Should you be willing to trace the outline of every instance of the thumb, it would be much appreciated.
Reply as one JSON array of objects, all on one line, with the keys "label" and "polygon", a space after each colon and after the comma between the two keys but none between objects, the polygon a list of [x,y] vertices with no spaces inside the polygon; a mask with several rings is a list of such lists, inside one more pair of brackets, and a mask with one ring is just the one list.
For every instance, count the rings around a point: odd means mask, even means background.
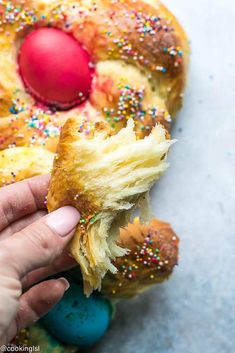
[{"label": "thumb", "polygon": [[74,208],[70,206],[65,206],[43,217],[39,220],[33,223],[19,232],[15,233],[12,237],[6,239],[1,242],[0,253],[0,263],[1,273],[4,271],[13,273],[18,278],[22,278],[27,273],[40,267],[45,267],[54,261],[61,253],[72,237],[80,218],[78,211]]}]

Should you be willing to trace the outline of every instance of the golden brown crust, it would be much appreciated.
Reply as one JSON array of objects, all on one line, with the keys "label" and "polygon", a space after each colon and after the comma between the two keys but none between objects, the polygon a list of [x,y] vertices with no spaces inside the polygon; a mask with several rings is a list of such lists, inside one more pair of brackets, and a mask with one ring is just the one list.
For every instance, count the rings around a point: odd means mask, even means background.
[{"label": "golden brown crust", "polygon": [[114,262],[119,271],[115,274],[107,274],[102,283],[102,293],[109,298],[126,298],[134,296],[142,292],[152,285],[164,281],[169,277],[178,261],[178,249],[179,239],[169,224],[160,220],[154,219],[147,225],[143,225],[137,219],[133,224],[129,224],[126,228],[120,230],[119,243],[124,247],[130,250],[129,254],[124,257],[117,258]]},{"label": "golden brown crust", "polygon": [[[101,122],[96,124],[89,132],[89,134],[85,133],[87,129],[87,122],[82,123],[75,119],[68,119],[61,132],[60,141],[57,150],[57,155],[54,160],[53,169],[47,201],[47,207],[50,212],[62,206],[70,205],[78,209],[81,214],[80,222],[76,230],[76,234],[69,247],[71,253],[80,264],[81,267],[85,274],[85,280],[87,281],[92,280],[92,275],[87,273],[86,264],[80,261],[78,253],[81,248],[80,240],[81,238],[90,255],[90,260],[92,265],[93,250],[89,243],[89,238],[87,237],[88,229],[92,223],[92,219],[101,211],[101,201],[96,199],[92,193],[84,189],[84,184],[79,177],[79,169],[76,168],[76,162],[79,152],[73,144],[80,139],[88,139],[94,137],[94,134],[104,131],[107,136],[109,135],[110,131],[107,124]],[[100,285],[93,278],[93,284],[96,288]]]},{"label": "golden brown crust", "polygon": [[[100,206],[93,199],[91,194],[84,192],[83,185],[80,185],[78,175],[79,171],[75,172],[74,157],[78,151],[76,149],[72,144],[81,138],[92,138],[97,132],[105,131],[108,137],[110,133],[107,123],[97,122],[89,134],[84,135],[84,131],[86,128],[86,124],[76,119],[68,119],[61,132],[60,143],[58,144],[56,156],[54,160],[53,170],[48,198],[48,210],[51,211],[55,209],[60,205],[60,207],[68,205],[75,206],[78,210],[82,210],[83,219],[91,218],[96,214]],[[64,185],[65,181],[64,179],[69,175],[70,181],[70,188],[59,187]],[[83,126],[83,130],[81,130],[81,123]],[[75,188],[72,188],[74,184]]]}]

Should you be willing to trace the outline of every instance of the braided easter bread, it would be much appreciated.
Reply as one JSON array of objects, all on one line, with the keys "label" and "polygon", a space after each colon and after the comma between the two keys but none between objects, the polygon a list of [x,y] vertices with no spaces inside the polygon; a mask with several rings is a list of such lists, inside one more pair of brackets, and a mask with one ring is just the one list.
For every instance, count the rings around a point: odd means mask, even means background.
[{"label": "braided easter bread", "polygon": [[[186,79],[189,49],[186,35],[175,17],[157,0],[100,0],[96,1],[64,0],[19,0],[9,1],[1,0],[0,7],[0,146],[2,164],[0,168],[0,186],[28,177],[50,171],[53,152],[58,148],[58,156],[55,160],[47,208],[52,210],[64,204],[72,204],[83,213],[82,221],[70,246],[71,251],[81,266],[88,294],[93,288],[100,288],[102,279],[108,270],[116,272],[114,258],[125,253],[123,241],[117,246],[118,228],[130,220],[130,211],[141,203],[154,183],[166,168],[166,157],[171,142],[169,132],[172,119],[181,106]],[[35,64],[41,56],[34,50],[27,54],[33,38],[40,38],[42,43],[47,38],[54,38],[62,33],[70,38],[64,41],[76,41],[85,60],[83,67],[88,76],[75,83],[76,99],[70,95],[71,87],[67,87],[67,81],[74,83],[71,78],[47,89],[43,75],[30,81]],[[69,48],[58,48],[58,41],[56,47],[50,46],[48,57],[53,57],[53,49],[57,56],[66,57]],[[81,91],[77,90],[81,82],[88,85]],[[40,65],[45,68],[52,62],[44,61]],[[75,56],[70,66],[77,65]],[[63,131],[59,143],[60,130],[64,125]],[[130,296],[135,292],[130,287]]]}]

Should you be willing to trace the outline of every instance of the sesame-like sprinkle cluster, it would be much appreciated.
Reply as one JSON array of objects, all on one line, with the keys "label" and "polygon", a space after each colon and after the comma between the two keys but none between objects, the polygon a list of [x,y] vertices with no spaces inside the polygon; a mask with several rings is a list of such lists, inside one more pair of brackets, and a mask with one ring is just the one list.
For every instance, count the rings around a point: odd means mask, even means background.
[{"label": "sesame-like sprinkle cluster", "polygon": [[25,105],[26,104],[19,99],[17,98],[12,100],[12,104],[10,108],[9,107],[9,112],[15,115],[16,115],[26,110]]},{"label": "sesame-like sprinkle cluster", "polygon": [[63,20],[67,19],[66,18],[65,12],[66,8],[66,7],[63,3],[62,1],[62,4],[60,4],[53,9],[52,12],[52,19],[56,21]]},{"label": "sesame-like sprinkle cluster", "polygon": [[144,96],[145,88],[138,89],[129,85],[125,85],[123,88],[119,86],[120,92],[119,100],[117,106],[117,112],[113,109],[104,108],[105,115],[108,122],[112,123],[119,122],[123,120],[127,120],[130,118],[139,120],[143,120],[147,112],[142,109],[142,104]]},{"label": "sesame-like sprinkle cluster", "polygon": [[[168,264],[168,260],[161,260],[161,249],[156,246],[156,241],[154,242],[152,238],[153,237],[150,232],[144,239],[142,244],[136,245],[136,249],[131,251],[130,255],[133,260],[130,266],[129,260],[124,258],[124,263],[120,266],[119,270],[122,274],[122,276],[128,279],[135,279],[138,275],[138,270],[140,266],[144,266],[150,273],[150,278],[154,279],[155,272],[159,272],[163,266]],[[128,265],[124,264],[128,262]],[[128,258],[128,254],[127,257]]]},{"label": "sesame-like sprinkle cluster", "polygon": [[16,31],[17,32],[18,32],[23,29],[27,26],[29,26],[33,25],[39,20],[34,10],[34,9],[29,8],[24,5],[24,1],[16,3],[14,1],[10,1],[0,0],[0,31],[4,31],[3,30],[2,26],[6,24],[17,24]]},{"label": "sesame-like sprinkle cluster", "polygon": [[[137,123],[140,124],[140,129],[143,131],[151,131],[152,126],[155,124],[160,112],[159,111],[157,106],[147,106],[147,108],[143,107],[143,103],[145,95],[145,87],[139,88],[129,85],[119,86],[120,93],[119,98],[117,104],[117,109],[104,107],[103,109],[106,120],[110,123],[111,127],[115,128],[116,124],[122,121],[125,121],[131,118]],[[150,117],[153,122],[151,126],[144,124],[147,116]],[[166,114],[165,119],[169,118],[169,114]]]},{"label": "sesame-like sprinkle cluster", "polygon": [[[116,15],[119,19],[123,18],[129,22],[132,27],[134,22],[134,28],[128,29],[123,29],[123,36],[118,38],[114,38],[113,42],[117,47],[121,55],[121,59],[127,59],[131,55],[135,61],[138,61],[143,64],[148,64],[149,62],[143,55],[139,55],[138,51],[134,47],[130,40],[130,31],[138,33],[140,42],[143,42],[151,36],[156,36],[156,33],[162,30],[169,32],[173,31],[173,27],[162,26],[161,21],[162,19],[153,15],[147,15],[142,12],[134,10],[130,10],[132,11],[127,10],[117,13]],[[106,35],[111,36],[112,34],[109,30]]]},{"label": "sesame-like sprinkle cluster", "polygon": [[[66,17],[64,12],[65,10],[65,6],[61,4],[57,5],[51,12],[49,17],[48,14],[39,14],[36,10],[31,7],[27,6],[24,0],[16,2],[17,1],[0,0],[0,32],[3,32],[6,25],[13,25],[15,29],[14,29],[16,33],[21,31],[28,27],[33,26],[40,22],[48,24],[58,21],[64,21]],[[10,32],[6,31],[5,32],[6,37],[10,35]]]},{"label": "sesame-like sprinkle cluster", "polygon": [[[29,141],[27,145],[29,146],[37,144],[38,145],[45,146],[46,142],[49,138],[54,138],[59,136],[61,128],[58,126],[57,119],[57,115],[52,113],[53,112],[42,110],[44,109],[34,107],[30,108],[27,104],[17,98],[13,99],[12,103],[9,109],[9,112],[14,115],[11,120],[11,128],[13,132],[17,138],[24,138],[24,133],[25,130],[31,132]],[[21,125],[18,125],[18,119],[23,119],[24,123],[24,130],[23,132]],[[17,146],[17,142],[11,142],[13,143],[7,147],[13,147]],[[25,117],[22,116],[22,113],[25,114]],[[5,141],[0,141],[0,143],[3,142]]]},{"label": "sesame-like sprinkle cluster", "polygon": [[[157,71],[164,74],[168,71],[167,67],[160,65],[154,65],[151,59],[142,52],[138,48],[133,41],[132,33],[136,33],[139,42],[144,44],[144,46],[148,46],[149,40],[154,43],[157,44],[160,32],[161,33],[169,34],[174,32],[174,28],[171,24],[171,19],[167,20],[160,16],[156,16],[153,14],[147,14],[139,10],[133,9],[126,9],[124,10],[110,13],[110,19],[106,21],[107,26],[107,30],[103,30],[107,37],[111,38],[115,48],[109,48],[108,56],[113,56],[117,51],[121,58],[126,61],[130,58],[138,63],[151,69],[151,72]],[[159,50],[162,50],[162,55],[166,54],[175,58],[174,62],[174,66],[177,67],[182,63],[183,51],[180,46],[172,46],[160,48],[152,48],[152,53],[156,52],[157,56],[159,54]],[[122,36],[118,35],[108,28],[114,26],[120,27],[120,23],[124,23],[126,24],[117,29],[122,32]],[[112,21],[115,17],[116,21]]]},{"label": "sesame-like sprinkle cluster", "polygon": [[83,133],[86,137],[93,137],[95,130],[95,126],[94,122],[85,120],[80,124],[78,131],[79,133]]},{"label": "sesame-like sprinkle cluster", "polygon": [[28,129],[34,129],[37,131],[37,135],[32,137],[32,142],[31,140],[32,144],[36,138],[42,139],[42,144],[46,143],[43,140],[44,140],[51,137],[55,137],[59,136],[60,132],[60,128],[54,124],[52,120],[51,119],[50,115],[46,114],[42,109],[35,109],[29,119],[26,120]]}]

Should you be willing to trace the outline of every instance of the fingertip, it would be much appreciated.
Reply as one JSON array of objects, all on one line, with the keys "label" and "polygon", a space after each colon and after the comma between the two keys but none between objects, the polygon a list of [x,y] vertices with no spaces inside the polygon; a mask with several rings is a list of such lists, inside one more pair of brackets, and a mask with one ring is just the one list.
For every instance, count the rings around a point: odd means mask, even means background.
[{"label": "fingertip", "polygon": [[64,237],[68,235],[72,232],[77,225],[80,219],[80,215],[78,211],[74,207],[70,206],[65,206],[63,207],[58,209],[52,212],[48,215],[46,216],[45,221],[45,222],[49,228],[58,234],[59,236]]},{"label": "fingertip", "polygon": [[67,291],[69,289],[70,285],[70,284],[66,278],[62,277],[58,279],[57,278],[57,282],[59,282],[64,287],[64,291]]},{"label": "fingertip", "polygon": [[27,179],[29,183],[34,183],[38,184],[39,183],[40,185],[44,184],[45,186],[49,186],[49,184],[51,176],[50,174],[43,174],[41,175],[35,176],[28,179]]},{"label": "fingertip", "polygon": [[38,295],[38,302],[39,304],[41,300],[42,306],[49,306],[49,307],[53,306],[61,300],[65,292],[69,286],[68,282],[64,277],[57,279],[51,279],[44,281],[33,287],[31,288],[36,288],[36,287],[41,289],[40,293],[36,294]]}]

